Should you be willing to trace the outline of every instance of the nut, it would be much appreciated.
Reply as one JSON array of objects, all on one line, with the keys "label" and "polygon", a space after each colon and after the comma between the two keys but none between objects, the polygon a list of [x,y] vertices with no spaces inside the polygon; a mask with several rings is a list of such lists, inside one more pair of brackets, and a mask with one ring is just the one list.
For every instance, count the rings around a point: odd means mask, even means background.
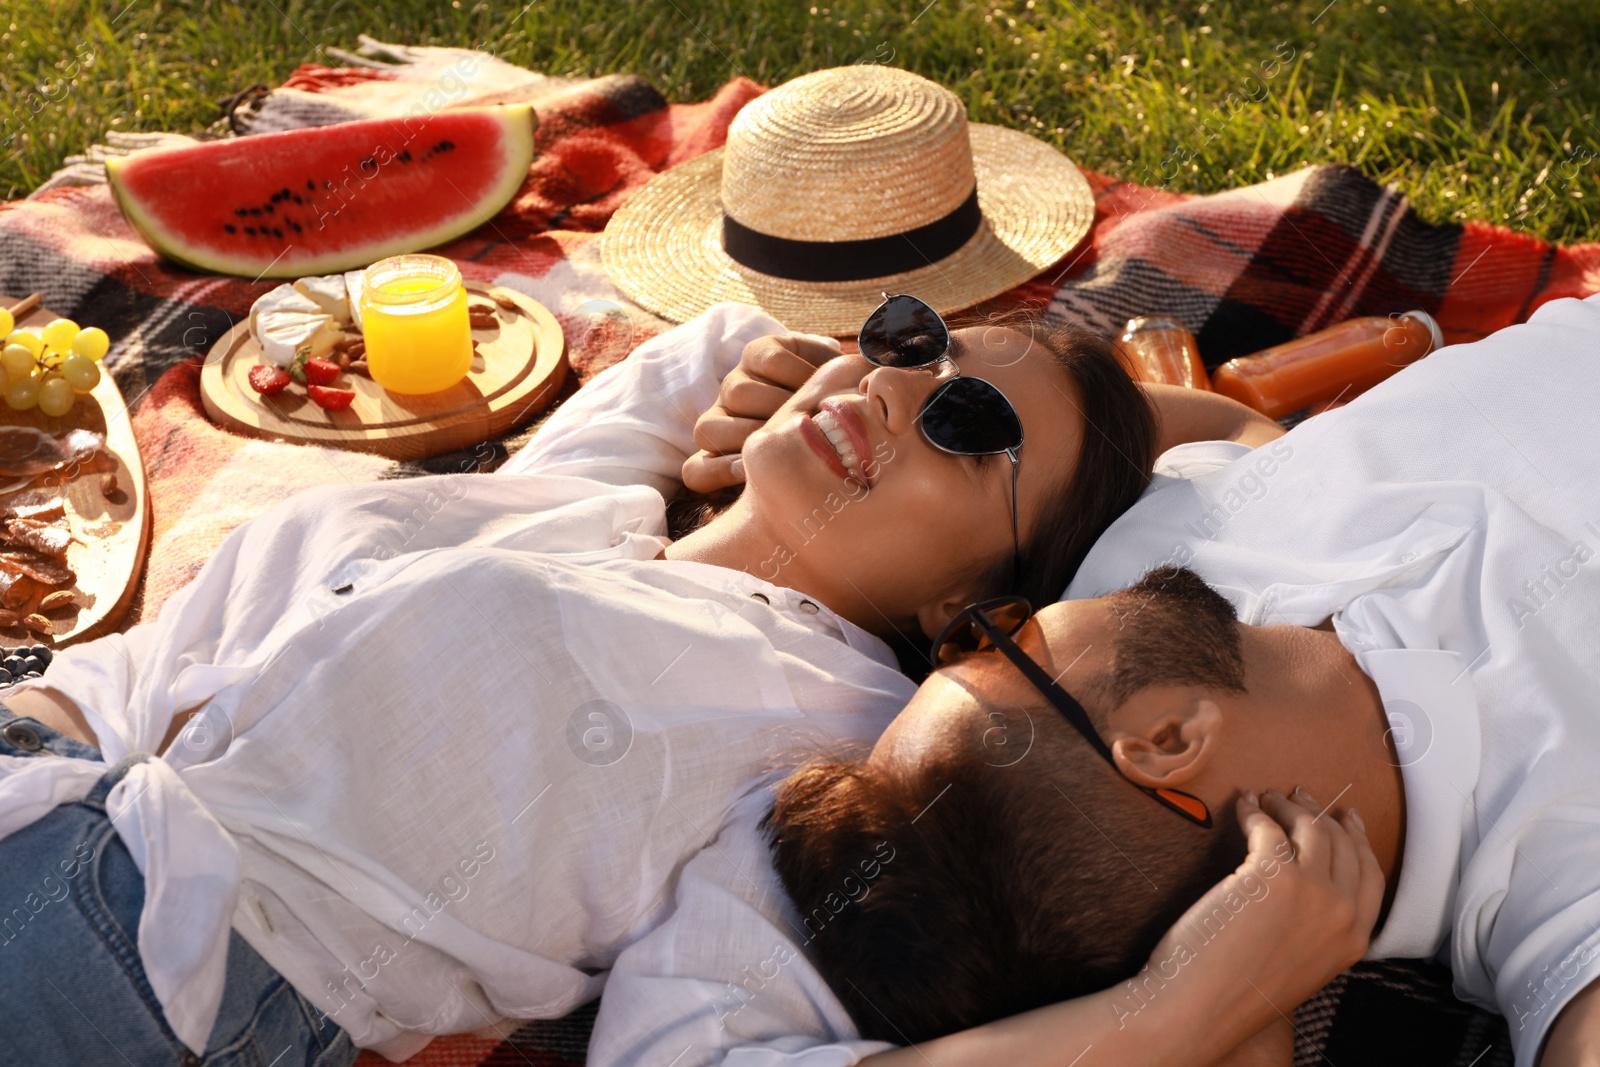
[{"label": "nut", "polygon": [[29,630],[46,635],[53,634],[54,628],[52,621],[44,616],[34,612],[24,617],[22,622]]},{"label": "nut", "polygon": [[20,621],[19,615],[15,612],[0,610],[0,628],[16,627]]},{"label": "nut", "polygon": [[509,310],[516,310],[517,304],[510,294],[504,289],[496,287],[489,290],[488,294],[499,307]]},{"label": "nut", "polygon": [[108,472],[102,476],[100,483],[100,488],[103,495],[108,498],[114,496],[118,490],[118,485],[115,472]]},{"label": "nut", "polygon": [[489,329],[499,325],[498,315],[492,311],[481,313],[475,311],[469,313],[469,324],[472,329]]},{"label": "nut", "polygon": [[348,367],[350,372],[370,377],[367,361],[363,359],[352,359]]},{"label": "nut", "polygon": [[363,357],[366,349],[366,345],[364,339],[358,339],[346,350],[351,359],[354,359]]},{"label": "nut", "polygon": [[332,355],[332,360],[342,369],[347,369],[351,361],[347,352],[340,350],[336,350]]},{"label": "nut", "polygon": [[74,605],[76,601],[74,592],[70,590],[56,590],[46,595],[40,602],[37,609],[40,612],[52,611],[57,609]]}]

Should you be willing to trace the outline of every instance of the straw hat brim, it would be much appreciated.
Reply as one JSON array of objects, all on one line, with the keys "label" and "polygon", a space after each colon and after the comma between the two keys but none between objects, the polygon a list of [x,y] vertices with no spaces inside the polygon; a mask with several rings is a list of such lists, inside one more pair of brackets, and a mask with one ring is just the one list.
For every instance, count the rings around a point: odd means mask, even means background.
[{"label": "straw hat brim", "polygon": [[1094,196],[1082,172],[1058,150],[1018,130],[971,122],[969,132],[983,224],[961,248],[938,262],[900,274],[848,282],[801,282],[757,272],[732,260],[723,250],[720,181],[723,149],[716,150],[657,175],[614,214],[601,240],[604,269],[619,288],[640,305],[672,321],[685,321],[716,303],[731,301],[759,306],[794,330],[836,336],[853,335],[881,300],[882,291],[911,293],[946,314],[998,295],[1043,271],[1075,248],[1089,231],[1094,215]]}]

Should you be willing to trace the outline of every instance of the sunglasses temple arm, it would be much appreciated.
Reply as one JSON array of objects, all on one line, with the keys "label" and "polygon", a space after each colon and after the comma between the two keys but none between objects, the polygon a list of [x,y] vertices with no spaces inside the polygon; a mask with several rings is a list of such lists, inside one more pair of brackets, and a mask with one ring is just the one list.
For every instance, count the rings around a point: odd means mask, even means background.
[{"label": "sunglasses temple arm", "polygon": [[1014,542],[1013,579],[1012,583],[1014,591],[1020,581],[1021,561],[1017,489],[1020,461],[1015,448],[1005,450],[1012,464],[1012,475],[1011,506]]},{"label": "sunglasses temple arm", "polygon": [[[1116,765],[1112,752],[1093,725],[1082,705],[1053,680],[1002,631],[990,621],[980,616],[977,621],[983,626],[989,639],[1084,737],[1095,751],[1115,769]],[[1138,783],[1130,783],[1193,823],[1208,829],[1214,825],[1208,806],[1200,798],[1178,790],[1145,786]]]},{"label": "sunglasses temple arm", "polygon": [[1092,724],[1081,704],[1054,681],[1004,633],[990,622],[983,625],[990,640],[1085,738],[1100,756],[1114,766],[1114,759],[1111,751]]}]

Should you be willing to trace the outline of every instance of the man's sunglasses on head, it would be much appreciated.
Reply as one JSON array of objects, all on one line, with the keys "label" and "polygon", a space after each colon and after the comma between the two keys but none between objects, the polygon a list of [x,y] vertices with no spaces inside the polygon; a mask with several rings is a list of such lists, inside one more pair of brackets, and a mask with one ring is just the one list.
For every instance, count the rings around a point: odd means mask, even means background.
[{"label": "man's sunglasses on head", "polygon": [[[1096,753],[1115,769],[1115,762],[1111,749],[1100,736],[1082,705],[1059,685],[1011,639],[1033,614],[1032,605],[1024,597],[1000,597],[969,606],[956,615],[935,640],[933,650],[935,664],[944,665],[965,654],[995,648],[1005,655],[1066,720],[1087,740]],[[1213,821],[1207,805],[1197,797],[1177,790],[1147,787],[1130,780],[1130,784],[1197,825],[1211,829]]]}]

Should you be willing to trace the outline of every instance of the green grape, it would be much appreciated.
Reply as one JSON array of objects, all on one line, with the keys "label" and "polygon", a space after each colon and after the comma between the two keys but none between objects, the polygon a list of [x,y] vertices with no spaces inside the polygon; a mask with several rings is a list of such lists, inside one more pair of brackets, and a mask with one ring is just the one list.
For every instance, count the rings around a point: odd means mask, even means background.
[{"label": "green grape", "polygon": [[2,364],[0,364],[0,396],[3,396],[9,387],[10,381],[10,376]]},{"label": "green grape", "polygon": [[41,332],[41,336],[46,346],[62,351],[67,350],[80,330],[77,323],[69,319],[58,318],[47,324]]},{"label": "green grape", "polygon": [[14,331],[8,338],[9,343],[20,345],[36,358],[42,354],[45,346],[38,330],[33,328],[22,328]]},{"label": "green grape", "polygon": [[13,343],[0,350],[0,363],[12,379],[25,377],[32,372],[36,364],[36,357],[26,346]]},{"label": "green grape", "polygon": [[40,409],[44,414],[55,417],[66,414],[72,407],[76,399],[76,395],[68,382],[61,377],[52,375],[38,387],[37,402]]},{"label": "green grape", "polygon": [[28,376],[10,383],[5,395],[6,402],[13,410],[26,410],[32,408],[37,402],[40,384],[38,377]]},{"label": "green grape", "polygon": [[64,359],[59,369],[61,376],[76,393],[89,393],[98,383],[102,373],[92,357],[75,352]]},{"label": "green grape", "polygon": [[90,361],[99,362],[109,349],[109,337],[105,331],[97,327],[89,327],[81,330],[70,344],[71,351],[87,357]]},{"label": "green grape", "polygon": [[7,337],[11,333],[15,326],[15,321],[11,312],[6,309],[0,309],[0,339]]}]

